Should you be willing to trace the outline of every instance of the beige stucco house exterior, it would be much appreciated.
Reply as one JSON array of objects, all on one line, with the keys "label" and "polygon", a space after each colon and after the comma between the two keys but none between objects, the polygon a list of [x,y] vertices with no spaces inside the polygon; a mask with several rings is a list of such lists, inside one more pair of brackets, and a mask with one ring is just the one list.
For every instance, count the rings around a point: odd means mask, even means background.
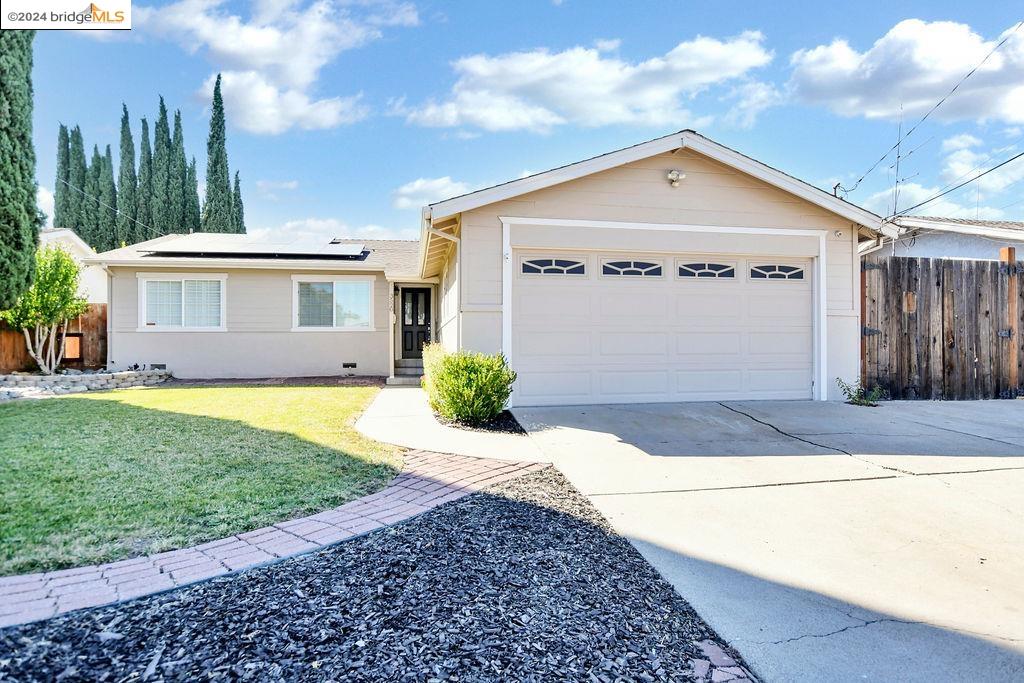
[{"label": "beige stucco house exterior", "polygon": [[688,130],[672,135],[424,207],[419,241],[334,240],[331,245],[270,245],[237,235],[168,236],[98,255],[93,261],[107,269],[110,292],[110,362],[115,366],[163,364],[180,377],[243,377],[359,374],[416,379],[421,344],[432,339],[450,348],[504,353],[519,376],[511,402],[522,405],[737,399],[838,399],[834,378],[854,379],[858,375],[860,338],[858,242],[898,232],[876,215]]}]

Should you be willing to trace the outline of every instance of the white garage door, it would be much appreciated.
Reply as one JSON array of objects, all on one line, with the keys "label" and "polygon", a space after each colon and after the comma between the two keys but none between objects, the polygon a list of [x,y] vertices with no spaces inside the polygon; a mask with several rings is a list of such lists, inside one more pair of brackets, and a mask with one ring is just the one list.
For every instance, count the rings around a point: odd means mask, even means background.
[{"label": "white garage door", "polygon": [[808,399],[812,397],[813,335],[813,287],[811,260],[729,255],[635,255],[517,250],[514,254],[512,310],[512,362],[519,375],[514,401],[516,405],[533,405],[743,399]]}]

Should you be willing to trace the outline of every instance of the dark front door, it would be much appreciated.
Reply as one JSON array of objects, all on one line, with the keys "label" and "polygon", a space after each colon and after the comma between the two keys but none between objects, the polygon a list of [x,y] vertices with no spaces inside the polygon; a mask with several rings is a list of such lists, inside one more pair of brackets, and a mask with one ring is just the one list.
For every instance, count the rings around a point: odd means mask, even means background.
[{"label": "dark front door", "polygon": [[430,339],[430,288],[403,288],[401,292],[401,300],[402,322],[401,330],[402,346],[402,357],[407,359],[412,358],[422,358],[422,348]]}]

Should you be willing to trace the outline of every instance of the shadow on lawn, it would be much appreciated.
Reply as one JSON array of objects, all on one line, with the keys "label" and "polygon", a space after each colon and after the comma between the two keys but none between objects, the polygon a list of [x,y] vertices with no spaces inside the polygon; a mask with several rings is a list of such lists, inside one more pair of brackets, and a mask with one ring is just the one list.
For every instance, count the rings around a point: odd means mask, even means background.
[{"label": "shadow on lawn", "polygon": [[[0,575],[91,564],[192,545],[334,507],[384,487],[398,472],[394,451],[358,436],[340,416],[337,430],[315,425],[317,419],[329,425],[330,411],[302,416],[309,423],[296,425],[297,434],[278,428],[265,428],[227,417],[212,417],[141,405],[149,400],[151,390],[14,402],[0,408]],[[251,408],[273,415],[273,408],[265,405]],[[245,412],[250,406],[241,405],[236,412]]]}]

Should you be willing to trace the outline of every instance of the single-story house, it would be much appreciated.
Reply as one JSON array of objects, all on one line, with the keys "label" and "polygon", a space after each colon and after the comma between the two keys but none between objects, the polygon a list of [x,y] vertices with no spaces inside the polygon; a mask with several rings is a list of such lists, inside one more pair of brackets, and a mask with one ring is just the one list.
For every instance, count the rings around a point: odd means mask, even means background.
[{"label": "single-story house", "polygon": [[859,369],[858,243],[900,233],[876,215],[687,129],[678,133],[423,207],[419,241],[337,239],[323,245],[267,244],[243,235],[170,235],[95,256],[110,276],[110,365],[160,364],[181,377],[242,377],[365,374],[417,380],[422,343],[433,339],[448,348],[504,353],[519,376],[511,403],[521,405],[740,399],[836,399],[835,378],[856,379]]},{"label": "single-story house", "polygon": [[861,255],[872,253],[881,256],[983,260],[998,260],[1001,247],[1014,247],[1020,257],[1024,258],[1024,222],[1013,221],[917,216],[906,216],[895,220],[903,233],[898,237],[862,242]]}]

